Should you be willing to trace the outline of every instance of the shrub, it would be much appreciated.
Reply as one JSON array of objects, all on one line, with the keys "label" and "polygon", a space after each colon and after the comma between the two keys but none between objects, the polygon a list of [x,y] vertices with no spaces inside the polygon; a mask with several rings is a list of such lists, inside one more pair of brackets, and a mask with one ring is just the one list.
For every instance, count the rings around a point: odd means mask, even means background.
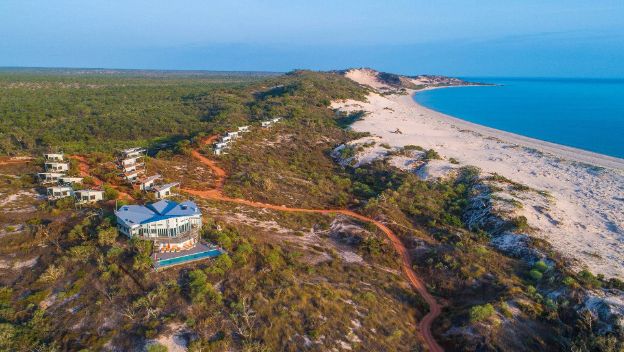
[{"label": "shrub", "polygon": [[488,303],[489,304],[474,306],[472,307],[469,314],[470,316],[470,322],[473,323],[485,320],[491,316],[495,313],[495,309],[492,305]]},{"label": "shrub", "polygon": [[543,273],[548,269],[548,265],[543,261],[540,260],[533,265],[533,269],[537,270],[542,273]]},{"label": "shrub", "polygon": [[158,343],[154,343],[147,346],[147,352],[167,352],[168,350],[168,348],[167,347],[163,345]]},{"label": "shrub", "polygon": [[112,227],[106,227],[98,229],[98,235],[97,233],[98,239],[98,243],[101,245],[113,245],[116,241],[117,235],[118,237],[118,232],[116,228]]},{"label": "shrub", "polygon": [[602,282],[595,276],[590,272],[587,270],[581,270],[578,275],[578,279],[585,287],[594,288],[598,288],[602,286]]},{"label": "shrub", "polygon": [[233,263],[232,259],[230,258],[228,254],[224,253],[217,257],[212,266],[208,267],[205,271],[210,274],[214,274],[222,276],[232,267]]},{"label": "shrub", "polygon": [[441,159],[440,155],[436,151],[432,149],[428,149],[425,153],[423,158],[425,159],[423,160],[437,160]]},{"label": "shrub", "polygon": [[61,210],[70,209],[74,207],[75,205],[75,198],[73,197],[67,197],[59,199],[58,199],[55,204],[56,208]]},{"label": "shrub", "polygon": [[249,256],[253,251],[253,250],[252,246],[248,243],[241,243],[237,248],[234,254],[234,261],[239,264],[246,264]]},{"label": "shrub", "polygon": [[512,219],[511,222],[515,229],[519,231],[523,231],[529,229],[528,221],[526,217],[524,216],[519,216]]},{"label": "shrub", "polygon": [[95,248],[89,245],[79,245],[73,247],[69,248],[70,256],[73,261],[82,262],[86,261],[95,251]]},{"label": "shrub", "polygon": [[543,275],[540,271],[536,269],[532,269],[529,273],[529,276],[534,280],[538,281],[542,279]]},{"label": "shrub", "polygon": [[573,287],[578,286],[578,283],[572,277],[568,276],[566,276],[562,281],[563,284],[569,287]]},{"label": "shrub", "polygon": [[405,150],[413,150],[424,151],[424,148],[420,146],[414,145],[406,145],[402,148]]},{"label": "shrub", "polygon": [[52,265],[49,266],[39,278],[38,281],[45,283],[50,283],[55,281],[62,277],[65,273],[65,269],[63,267]]},{"label": "shrub", "polygon": [[208,287],[207,276],[203,271],[199,270],[194,270],[188,273],[189,279],[189,283],[190,293],[192,301],[196,303],[204,300],[205,296],[208,292]]},{"label": "shrub", "polygon": [[282,266],[283,262],[280,251],[277,249],[272,249],[265,257],[266,262],[269,266],[273,270],[277,269]]},{"label": "shrub", "polygon": [[118,191],[110,186],[109,185],[105,185],[103,186],[104,194],[104,198],[107,200],[112,200],[117,199],[119,195],[119,191]]},{"label": "shrub", "polygon": [[6,323],[0,323],[0,349],[5,350],[10,350],[13,343],[14,337],[17,332],[14,326],[10,324]]}]

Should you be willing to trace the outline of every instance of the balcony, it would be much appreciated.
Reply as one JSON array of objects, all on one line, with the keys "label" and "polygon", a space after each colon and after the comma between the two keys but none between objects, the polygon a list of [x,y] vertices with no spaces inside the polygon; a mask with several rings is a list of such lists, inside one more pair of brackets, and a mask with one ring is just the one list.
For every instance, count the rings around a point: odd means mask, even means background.
[{"label": "balcony", "polygon": [[161,236],[153,237],[142,235],[137,236],[142,239],[154,241],[154,243],[156,246],[160,244],[178,244],[183,243],[191,239],[195,238],[196,240],[199,239],[199,227],[191,227],[191,229],[183,233],[176,236],[177,237]]}]

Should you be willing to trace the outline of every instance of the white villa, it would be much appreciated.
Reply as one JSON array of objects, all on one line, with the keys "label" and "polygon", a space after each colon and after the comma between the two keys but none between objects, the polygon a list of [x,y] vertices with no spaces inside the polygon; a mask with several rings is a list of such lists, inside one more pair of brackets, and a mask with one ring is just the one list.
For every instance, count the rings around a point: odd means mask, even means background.
[{"label": "white villa", "polygon": [[56,162],[48,161],[50,162],[45,162],[44,166],[46,171],[49,172],[65,172],[69,170],[69,163],[61,162]]},{"label": "white villa", "polygon": [[64,173],[50,172],[44,172],[42,173],[38,173],[37,175],[41,183],[55,183],[59,181],[61,177],[65,176],[65,174]]},{"label": "white villa", "polygon": [[224,150],[228,148],[229,146],[228,142],[218,142],[214,144],[214,146],[213,151],[215,155],[220,155],[224,153]]},{"label": "white villa", "polygon": [[59,178],[59,183],[66,184],[82,183],[83,179],[82,177],[75,177],[67,176],[63,176]]},{"label": "white villa", "polygon": [[235,139],[239,137],[239,132],[227,132],[226,135],[227,136],[232,137],[230,138]]},{"label": "white villa", "polygon": [[163,185],[159,185],[152,187],[154,194],[157,199],[162,199],[167,197],[173,194],[172,192],[172,188],[175,187],[179,186],[179,182],[171,182],[173,183],[168,183]]},{"label": "white villa", "polygon": [[64,154],[62,153],[45,153],[47,154],[43,154],[45,160],[48,161],[63,161],[64,159]]},{"label": "white villa", "polygon": [[202,222],[200,209],[194,202],[190,201],[179,203],[169,200],[162,200],[145,206],[139,205],[124,205],[115,212],[119,231],[129,237],[139,237],[144,239],[153,240],[158,251],[173,251],[191,249],[197,243]]},{"label": "white villa", "polygon": [[124,158],[124,159],[128,159],[133,158],[142,157],[146,151],[144,148],[136,147],[135,148],[131,148],[123,150],[120,151]]},{"label": "white villa", "polygon": [[277,117],[272,119],[271,120],[261,121],[261,127],[267,128],[271,126],[271,125],[280,121],[281,119],[281,117]]},{"label": "white villa", "polygon": [[62,198],[69,197],[74,195],[74,192],[71,186],[53,186],[47,188],[46,193],[48,200],[54,200]]},{"label": "white villa", "polygon": [[139,179],[139,177],[143,172],[144,170],[140,169],[142,170],[137,170],[131,171],[127,173],[124,173],[124,176],[128,181],[133,182]]},{"label": "white villa", "polygon": [[238,127],[238,132],[245,133],[250,131],[249,128],[249,126],[240,126],[242,127]]},{"label": "white villa", "polygon": [[83,190],[79,190],[74,192],[76,198],[78,203],[82,204],[83,203],[92,203],[103,200],[103,196],[104,192],[100,190],[89,189],[85,189]]},{"label": "white villa", "polygon": [[119,166],[123,171],[123,175],[127,181],[132,182],[139,180],[139,176],[145,172],[145,164],[143,160],[146,149],[135,147],[137,148],[131,148],[119,151],[121,156],[118,162]]},{"label": "white villa", "polygon": [[151,190],[154,186],[157,180],[161,178],[161,174],[156,174],[147,177],[141,180],[140,181],[139,186],[140,190],[146,191]]}]

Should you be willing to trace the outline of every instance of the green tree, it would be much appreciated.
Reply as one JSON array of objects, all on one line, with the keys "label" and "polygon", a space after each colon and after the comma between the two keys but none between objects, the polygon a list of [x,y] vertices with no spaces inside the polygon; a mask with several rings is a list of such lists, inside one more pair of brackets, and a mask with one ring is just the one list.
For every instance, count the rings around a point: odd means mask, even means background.
[{"label": "green tree", "polygon": [[115,189],[109,185],[105,185],[103,186],[104,194],[104,198],[108,200],[112,200],[117,199],[119,195],[119,191]]}]

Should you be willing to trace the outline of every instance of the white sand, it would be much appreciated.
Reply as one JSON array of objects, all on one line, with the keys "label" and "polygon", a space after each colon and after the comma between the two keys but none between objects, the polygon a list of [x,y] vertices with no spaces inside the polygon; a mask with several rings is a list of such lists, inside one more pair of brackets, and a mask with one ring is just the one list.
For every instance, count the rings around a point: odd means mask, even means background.
[{"label": "white sand", "polygon": [[[485,127],[454,118],[431,110],[417,104],[410,95],[379,95],[371,92],[367,102],[349,101],[335,102],[332,107],[346,111],[363,110],[369,112],[363,119],[353,124],[352,128],[357,131],[368,132],[381,138],[378,143],[386,143],[393,147],[400,147],[411,144],[434,149],[446,160],[456,158],[461,165],[444,164],[431,166],[425,173],[434,173],[464,165],[473,165],[482,169],[485,174],[494,172],[535,189],[546,191],[553,196],[549,201],[532,196],[519,196],[525,207],[517,211],[529,219],[529,225],[540,230],[532,235],[546,240],[565,257],[570,259],[570,265],[577,269],[585,266],[595,273],[601,273],[608,277],[624,278],[624,160],[545,142]],[[355,74],[348,72],[347,76],[362,84],[377,88],[381,83],[367,72]],[[379,154],[379,149],[376,145],[371,153]],[[402,134],[393,133],[398,128]]]}]

